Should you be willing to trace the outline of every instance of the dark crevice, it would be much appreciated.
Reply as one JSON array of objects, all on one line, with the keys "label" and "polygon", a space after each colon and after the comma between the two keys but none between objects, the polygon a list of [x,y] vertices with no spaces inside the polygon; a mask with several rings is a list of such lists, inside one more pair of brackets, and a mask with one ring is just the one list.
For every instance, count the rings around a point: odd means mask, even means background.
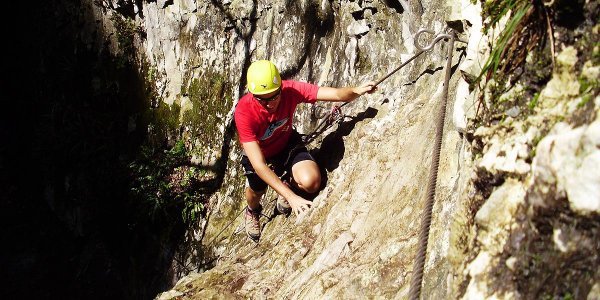
[{"label": "dark crevice", "polygon": [[352,16],[356,21],[364,19],[364,11],[362,10],[358,11],[356,11],[351,13]]},{"label": "dark crevice", "polygon": [[163,9],[168,7],[169,6],[174,4],[174,0],[166,0],[164,3],[162,9],[163,7]]},{"label": "dark crevice", "polygon": [[[22,3],[17,11],[26,11],[35,21],[21,26],[17,36],[11,38],[13,55],[6,67],[12,75],[4,94],[14,101],[11,107],[3,106],[0,131],[2,142],[0,149],[0,209],[4,239],[8,244],[0,249],[0,276],[4,278],[3,295],[8,298],[43,299],[148,299],[171,286],[172,274],[170,270],[172,257],[183,233],[182,224],[169,218],[181,214],[174,209],[165,213],[164,217],[152,218],[130,198],[130,176],[128,164],[136,154],[147,133],[147,128],[139,116],[149,109],[148,91],[141,65],[128,55],[114,56],[106,48],[96,49],[81,39],[81,24],[96,23],[93,15],[85,15],[81,1],[62,0],[37,3]],[[118,12],[126,16],[133,14],[133,1],[129,7]],[[136,130],[128,130],[130,119],[138,119]],[[94,34],[102,34],[102,29],[96,28]]]},{"label": "dark crevice", "polygon": [[398,0],[382,0],[385,5],[391,8],[400,14],[403,14],[405,10],[404,9]]},{"label": "dark crevice", "polygon": [[584,13],[584,6],[586,1],[582,0],[556,0],[553,7],[559,7],[561,8],[554,11],[554,18],[557,25],[563,27],[567,29],[572,30],[576,29],[580,24],[586,20]]}]

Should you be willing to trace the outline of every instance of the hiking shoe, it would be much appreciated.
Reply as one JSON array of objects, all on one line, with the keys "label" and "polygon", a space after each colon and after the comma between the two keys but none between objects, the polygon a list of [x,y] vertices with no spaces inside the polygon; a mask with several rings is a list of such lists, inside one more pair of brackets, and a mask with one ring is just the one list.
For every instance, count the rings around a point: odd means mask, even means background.
[{"label": "hiking shoe", "polygon": [[260,215],[262,210],[262,206],[256,211],[251,210],[247,205],[245,212],[245,216],[244,214],[245,224],[245,229],[247,234],[249,238],[256,242],[259,240],[261,232],[260,231],[261,227],[260,226]]},{"label": "hiking shoe", "polygon": [[276,206],[277,210],[280,214],[287,215],[291,213],[292,209],[289,203],[284,197],[280,196],[277,199]]},{"label": "hiking shoe", "polygon": [[[292,209],[289,203],[283,196],[279,195],[278,199],[277,197],[276,208],[277,210],[280,214],[287,215],[292,211]],[[283,179],[283,183],[289,188],[292,189],[288,179],[284,180]]]}]

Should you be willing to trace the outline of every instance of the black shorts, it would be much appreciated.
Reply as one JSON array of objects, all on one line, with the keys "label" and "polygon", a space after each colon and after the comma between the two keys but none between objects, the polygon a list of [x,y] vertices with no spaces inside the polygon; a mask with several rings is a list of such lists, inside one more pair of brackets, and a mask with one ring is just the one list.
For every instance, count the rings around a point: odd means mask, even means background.
[{"label": "black shorts", "polygon": [[[301,144],[301,139],[298,133],[293,133],[286,148],[271,158],[267,159],[267,163],[277,176],[282,176],[284,173],[291,174],[292,166],[299,162],[307,160],[314,161],[314,158],[311,156],[306,147]],[[262,180],[255,172],[247,156],[243,154],[241,162],[245,172],[244,174],[247,178],[248,184],[251,189],[256,192],[263,192],[267,187],[267,183]]]}]

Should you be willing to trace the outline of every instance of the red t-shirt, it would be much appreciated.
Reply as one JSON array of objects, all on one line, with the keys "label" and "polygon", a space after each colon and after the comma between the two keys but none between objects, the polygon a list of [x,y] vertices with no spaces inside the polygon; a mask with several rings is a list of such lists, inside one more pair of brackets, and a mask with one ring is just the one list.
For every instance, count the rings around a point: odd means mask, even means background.
[{"label": "red t-shirt", "polygon": [[271,114],[255,99],[251,93],[248,93],[240,99],[235,110],[235,121],[239,137],[241,143],[257,141],[262,151],[265,158],[270,158],[284,149],[288,142],[292,132],[293,117],[296,107],[299,103],[315,103],[319,86],[302,82],[283,80],[282,86],[280,102],[276,112]]}]

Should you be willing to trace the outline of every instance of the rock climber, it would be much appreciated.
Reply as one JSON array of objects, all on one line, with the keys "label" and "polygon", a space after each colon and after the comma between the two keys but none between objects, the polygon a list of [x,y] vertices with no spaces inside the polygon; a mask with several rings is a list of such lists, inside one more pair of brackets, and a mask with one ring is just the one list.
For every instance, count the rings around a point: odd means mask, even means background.
[{"label": "rock climber", "polygon": [[[288,80],[282,80],[276,66],[270,60],[260,60],[252,63],[247,72],[247,87],[249,92],[240,98],[235,111],[235,122],[243,152],[241,161],[247,181],[245,196],[247,203],[245,210],[245,227],[247,235],[254,241],[258,241],[261,233],[260,216],[262,209],[260,200],[269,185],[279,194],[276,207],[279,212],[286,215],[293,211],[298,215],[310,208],[312,202],[294,193],[293,189],[311,194],[319,190],[321,183],[321,176],[319,168],[314,159],[302,143],[301,136],[292,128],[294,112],[298,103],[314,103],[318,101],[336,101],[349,102],[366,93],[372,93],[376,88],[372,81],[356,87],[344,87],[340,88],[322,87],[303,82]],[[289,180],[282,181],[279,177],[286,172],[291,175]]]}]

